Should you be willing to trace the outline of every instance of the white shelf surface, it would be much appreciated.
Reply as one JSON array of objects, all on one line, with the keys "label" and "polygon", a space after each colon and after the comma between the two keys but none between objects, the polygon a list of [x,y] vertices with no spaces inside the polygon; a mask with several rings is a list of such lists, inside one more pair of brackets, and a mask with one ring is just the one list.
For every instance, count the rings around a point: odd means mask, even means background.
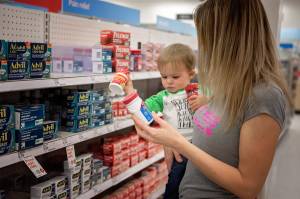
[{"label": "white shelf surface", "polygon": [[100,184],[93,187],[92,188],[92,189],[85,193],[80,195],[77,199],[85,199],[92,198],[114,186],[118,184],[128,178],[139,172],[156,162],[164,158],[164,152],[162,151],[153,157],[145,160],[138,164],[133,167],[129,168],[128,170],[123,173],[108,180]]},{"label": "white shelf surface", "polygon": [[162,186],[160,187],[152,193],[148,199],[157,199],[165,193],[165,186]]},{"label": "white shelf surface", "polygon": [[63,132],[59,132],[59,138],[52,140],[46,141],[44,144],[37,147],[22,151],[15,152],[8,154],[0,156],[0,168],[2,168],[10,165],[16,163],[23,161],[24,157],[34,156],[38,156],[44,154],[78,143],[94,138],[122,129],[133,126],[133,122],[130,118],[125,120],[118,120],[111,124],[106,125],[101,127],[90,129],[89,130],[77,133]]},{"label": "white shelf surface", "polygon": [[[52,73],[49,79],[30,79],[15,81],[0,81],[0,93],[7,92],[27,90],[39,89],[70,86],[83,85],[93,84],[106,83],[110,82],[114,74],[97,74],[99,75],[88,73],[69,73],[71,74],[65,73]],[[151,72],[132,72],[130,77],[134,80],[150,79],[159,78],[160,76],[159,72],[155,71]]]}]

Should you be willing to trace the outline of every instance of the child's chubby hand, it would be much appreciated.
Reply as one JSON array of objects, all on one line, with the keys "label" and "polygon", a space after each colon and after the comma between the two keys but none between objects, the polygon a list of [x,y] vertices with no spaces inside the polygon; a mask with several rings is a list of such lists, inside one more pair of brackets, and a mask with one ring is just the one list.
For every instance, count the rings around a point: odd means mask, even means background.
[{"label": "child's chubby hand", "polygon": [[133,86],[133,83],[131,78],[129,74],[127,77],[128,77],[128,80],[124,88],[124,91],[126,95],[128,95],[136,91]]},{"label": "child's chubby hand", "polygon": [[194,112],[202,106],[208,103],[208,100],[206,96],[200,95],[193,95],[189,97],[188,100],[189,105],[192,111]]}]

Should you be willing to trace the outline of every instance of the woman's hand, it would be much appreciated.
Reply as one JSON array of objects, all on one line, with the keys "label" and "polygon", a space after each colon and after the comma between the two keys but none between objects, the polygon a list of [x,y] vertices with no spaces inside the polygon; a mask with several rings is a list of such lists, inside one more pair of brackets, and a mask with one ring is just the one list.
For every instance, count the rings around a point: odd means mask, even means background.
[{"label": "woman's hand", "polygon": [[207,97],[206,97],[202,95],[193,95],[189,97],[188,100],[189,105],[192,111],[194,112],[202,106],[208,103],[208,101]]},{"label": "woman's hand", "polygon": [[159,124],[160,127],[158,128],[151,127],[134,115],[132,115],[132,119],[134,120],[137,133],[142,137],[147,140],[152,142],[176,149],[177,145],[181,140],[181,139],[185,139],[178,131],[165,121],[159,117],[158,118],[157,114],[153,113],[153,117],[155,121]]},{"label": "woman's hand", "polygon": [[126,76],[128,77],[128,80],[124,88],[124,91],[126,95],[128,95],[136,91],[133,86],[133,83],[130,77],[130,75]]}]

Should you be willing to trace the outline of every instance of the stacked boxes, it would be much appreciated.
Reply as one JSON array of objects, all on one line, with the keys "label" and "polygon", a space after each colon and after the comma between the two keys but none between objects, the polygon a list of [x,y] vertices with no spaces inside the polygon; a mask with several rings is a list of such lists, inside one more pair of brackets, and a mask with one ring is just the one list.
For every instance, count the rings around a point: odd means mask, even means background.
[{"label": "stacked boxes", "polygon": [[125,119],[129,117],[129,112],[126,106],[122,101],[120,98],[114,98],[112,102],[112,107],[113,117],[116,119]]},{"label": "stacked boxes", "polygon": [[53,49],[53,68],[52,68],[54,73],[72,73],[91,72],[92,70],[92,64],[91,60],[92,52],[90,48],[82,47],[77,47],[75,48],[67,46],[54,46]]},{"label": "stacked boxes", "polygon": [[44,121],[43,124],[43,133],[44,141],[50,140],[55,138],[57,137],[58,127],[58,122],[56,121]]},{"label": "stacked boxes", "polygon": [[64,198],[68,198],[68,193],[67,186],[68,182],[65,176],[58,176],[42,183],[32,186],[30,191],[31,199],[52,198],[50,199],[59,198],[63,199]]},{"label": "stacked boxes", "polygon": [[96,45],[92,50],[92,72],[101,74],[112,73],[112,50],[110,49],[105,49],[100,46],[101,45]]},{"label": "stacked boxes", "polygon": [[44,105],[40,104],[39,105],[35,105],[18,107],[15,108],[15,117],[16,139],[16,146],[17,150],[21,150],[30,148],[43,144],[44,139],[43,138],[44,135],[43,130],[43,125],[45,113],[45,109]]},{"label": "stacked boxes", "polygon": [[7,42],[1,39],[0,54],[1,65],[0,72],[0,80],[14,80],[30,78],[48,78],[50,74],[51,64],[51,45],[46,43],[41,43],[19,42]]},{"label": "stacked boxes", "polygon": [[128,69],[130,64],[129,59],[130,61],[130,33],[126,32],[121,32],[109,30],[103,30],[102,32],[101,30],[100,42],[101,40],[102,49],[108,50],[112,51],[112,62],[113,72],[117,72],[123,70],[121,69],[126,68]]},{"label": "stacked boxes", "polygon": [[89,124],[90,100],[90,95],[89,91],[81,91],[83,92],[77,91],[71,91],[71,93],[67,94],[66,99],[66,104],[65,108],[63,112],[63,116],[65,120],[65,125],[67,130],[71,132],[78,132],[83,131],[88,129]]},{"label": "stacked boxes", "polygon": [[112,109],[110,99],[107,93],[103,91],[92,91],[90,92],[91,96],[91,112],[90,110],[91,115],[90,124],[90,128],[98,127],[103,125],[112,123]]},{"label": "stacked boxes", "polygon": [[0,105],[0,155],[13,151],[15,147],[15,121],[14,119],[15,115],[14,110],[14,106],[8,105]]}]

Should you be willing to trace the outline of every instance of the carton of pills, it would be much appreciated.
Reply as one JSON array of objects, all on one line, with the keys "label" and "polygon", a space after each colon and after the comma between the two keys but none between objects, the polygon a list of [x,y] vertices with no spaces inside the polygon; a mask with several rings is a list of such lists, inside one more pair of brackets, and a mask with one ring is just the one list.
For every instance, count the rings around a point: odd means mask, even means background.
[{"label": "carton of pills", "polygon": [[14,119],[15,115],[14,106],[10,105],[0,105],[0,129],[7,128],[14,128],[15,124],[15,120]]},{"label": "carton of pills", "polygon": [[5,60],[7,57],[7,49],[8,51],[7,46],[7,42],[4,40],[0,40],[0,60]]},{"label": "carton of pills", "polygon": [[89,103],[90,99],[90,95],[89,91],[85,91],[81,92],[79,91],[75,91],[67,95],[66,100],[68,104],[68,106],[76,106],[81,104],[85,104],[85,105]]},{"label": "carton of pills", "polygon": [[66,107],[66,111],[67,117],[68,118],[72,119],[77,117],[80,116],[88,116],[90,113],[90,105],[87,105],[83,104],[85,105],[72,106]]},{"label": "carton of pills", "polygon": [[83,183],[90,179],[91,177],[91,168],[87,168],[89,169],[83,169],[81,172],[81,183]]},{"label": "carton of pills", "polygon": [[104,65],[103,67],[104,63],[105,62],[99,61],[93,61],[92,66],[92,73],[99,74],[103,74],[104,72]]},{"label": "carton of pills", "polygon": [[[6,63],[7,64],[6,66],[4,65],[1,67],[6,68],[7,68],[7,79],[9,80],[13,80],[24,79],[28,77],[29,71],[29,61],[19,60],[8,60]],[[2,61],[2,64],[6,64],[5,63],[5,62],[3,63]]]},{"label": "carton of pills", "polygon": [[31,198],[49,198],[54,195],[54,191],[52,182],[53,181],[49,180],[42,183],[32,186],[30,192]]},{"label": "carton of pills", "polygon": [[63,72],[66,73],[73,73],[74,71],[74,64],[73,60],[63,60],[62,64],[63,62]]},{"label": "carton of pills", "polygon": [[76,172],[74,172],[71,170],[65,170],[64,172],[64,176],[66,176],[68,180],[68,185],[77,185],[79,182],[81,172],[80,171],[75,173]]},{"label": "carton of pills", "polygon": [[62,192],[66,190],[67,186],[67,178],[64,176],[58,176],[56,177],[51,179],[52,181],[55,194],[57,194]]},{"label": "carton of pills", "polygon": [[58,126],[58,122],[56,121],[44,121],[43,124],[43,131],[44,141],[50,140],[56,138],[57,136]]},{"label": "carton of pills", "polygon": [[29,63],[29,77],[32,78],[48,78],[50,77],[51,65],[51,61],[35,60],[31,60]]},{"label": "carton of pills", "polygon": [[83,154],[77,157],[78,160],[82,160],[82,168],[85,169],[90,169],[92,164],[92,154],[90,153],[86,153],[88,154]]},{"label": "carton of pills", "polygon": [[41,125],[31,128],[21,129],[19,129],[15,131],[16,136],[16,149],[18,150],[22,150],[35,147],[39,145],[43,144],[43,126]]},{"label": "carton of pills", "polygon": [[62,192],[55,195],[55,199],[68,199],[69,198],[68,195],[68,190],[66,190]]},{"label": "carton of pills", "polygon": [[76,184],[78,185],[74,185],[70,186],[70,194],[69,195],[70,199],[73,199],[79,196],[80,192],[80,184]]},{"label": "carton of pills", "polygon": [[92,51],[92,61],[102,61],[102,49],[100,48],[93,48]]},{"label": "carton of pills", "polygon": [[84,193],[85,193],[91,189],[91,180],[89,179],[85,181],[81,184],[81,194]]},{"label": "carton of pills", "polygon": [[30,58],[30,54],[31,50],[30,47],[30,43],[28,42],[8,42],[8,49],[7,60],[29,60]]},{"label": "carton of pills", "polygon": [[53,59],[52,62],[52,72],[55,73],[62,73],[63,71],[63,64],[62,60],[58,59]]},{"label": "carton of pills", "polygon": [[43,104],[40,104],[36,105],[26,106],[16,107],[15,110],[15,127],[17,130],[31,128],[43,125],[44,118],[45,112],[45,107]]},{"label": "carton of pills", "polygon": [[4,154],[8,152],[14,151],[15,147],[15,132],[14,128],[0,128],[0,155]]},{"label": "carton of pills", "polygon": [[70,172],[77,173],[81,171],[82,167],[82,160],[77,158],[76,160],[76,164],[74,168],[70,168],[69,162],[67,161],[68,160],[64,161],[64,169],[65,171],[69,170]]},{"label": "carton of pills", "polygon": [[72,119],[67,119],[66,124],[66,130],[70,132],[78,132],[86,130],[89,128],[89,122],[90,118],[87,116],[79,116],[79,117]]},{"label": "carton of pills", "polygon": [[5,60],[0,60],[0,81],[3,80],[1,81],[6,80],[7,80],[8,77],[7,76],[8,69],[7,68],[7,61]]},{"label": "carton of pills", "polygon": [[37,59],[38,60],[51,60],[52,46],[51,44],[47,43],[32,43],[30,44],[31,54],[31,60]]}]

